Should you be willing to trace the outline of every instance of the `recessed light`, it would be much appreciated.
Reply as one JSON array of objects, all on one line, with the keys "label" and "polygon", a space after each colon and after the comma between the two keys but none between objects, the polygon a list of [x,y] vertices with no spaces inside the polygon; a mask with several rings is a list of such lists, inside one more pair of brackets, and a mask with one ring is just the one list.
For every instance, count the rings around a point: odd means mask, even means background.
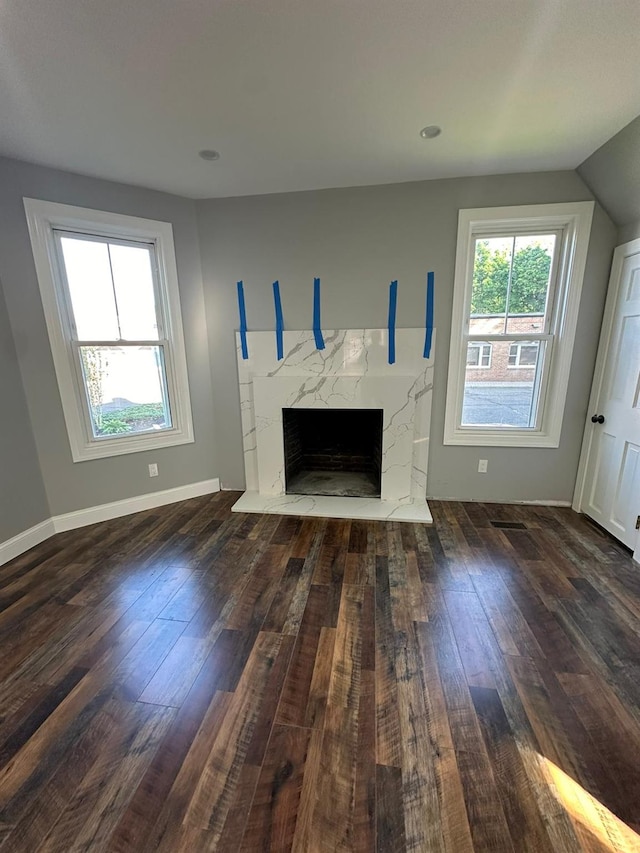
[{"label": "recessed light", "polygon": [[432,139],[440,135],[442,131],[440,127],[435,125],[425,127],[421,130],[419,135],[424,139]]},{"label": "recessed light", "polygon": [[206,161],[214,161],[220,159],[220,154],[218,151],[210,149],[206,149],[199,151],[198,156],[202,159]]}]

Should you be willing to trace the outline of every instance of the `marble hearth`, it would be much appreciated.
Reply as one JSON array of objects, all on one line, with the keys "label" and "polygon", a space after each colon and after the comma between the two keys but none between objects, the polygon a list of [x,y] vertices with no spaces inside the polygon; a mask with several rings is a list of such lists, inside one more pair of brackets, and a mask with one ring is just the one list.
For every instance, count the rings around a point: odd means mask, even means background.
[{"label": "marble hearth", "polygon": [[[313,331],[284,332],[284,360],[276,360],[274,332],[251,332],[247,333],[249,360],[242,360],[239,336],[237,342],[245,469],[247,490],[235,505],[234,511],[431,522],[431,515],[425,498],[432,388],[433,360],[423,358],[424,329],[396,329],[396,362],[390,366],[387,357],[387,329],[324,331],[325,350],[316,350]],[[310,409],[376,409],[382,411],[382,456],[379,498],[349,497],[330,495],[286,494],[283,424],[283,411],[289,408]]]}]

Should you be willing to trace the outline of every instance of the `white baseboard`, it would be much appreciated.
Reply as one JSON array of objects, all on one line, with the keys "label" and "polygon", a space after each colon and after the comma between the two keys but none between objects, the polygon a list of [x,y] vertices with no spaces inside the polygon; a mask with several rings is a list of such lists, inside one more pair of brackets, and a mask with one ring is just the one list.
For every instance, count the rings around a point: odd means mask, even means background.
[{"label": "white baseboard", "polygon": [[16,557],[55,534],[119,517],[220,491],[219,477],[179,487],[145,494],[52,517],[0,544],[0,566]]},{"label": "white baseboard", "polygon": [[52,519],[56,533],[74,529],[100,522],[192,498],[220,491],[220,484],[218,478],[199,482],[161,491],[149,493],[56,516]]},{"label": "white baseboard", "polygon": [[511,503],[521,505],[544,506],[556,507],[571,508],[572,504],[569,500],[564,501],[560,500],[515,500],[517,501],[499,502],[502,503]]},{"label": "white baseboard", "polygon": [[53,520],[49,518],[4,542],[0,543],[0,565],[3,565],[18,556],[39,544],[52,536],[55,532]]},{"label": "white baseboard", "polygon": [[503,500],[472,498],[467,497],[457,498],[447,497],[441,498],[433,496],[428,496],[427,501],[458,502],[471,502],[501,504],[525,505],[559,507],[572,507],[571,501],[551,500]]}]

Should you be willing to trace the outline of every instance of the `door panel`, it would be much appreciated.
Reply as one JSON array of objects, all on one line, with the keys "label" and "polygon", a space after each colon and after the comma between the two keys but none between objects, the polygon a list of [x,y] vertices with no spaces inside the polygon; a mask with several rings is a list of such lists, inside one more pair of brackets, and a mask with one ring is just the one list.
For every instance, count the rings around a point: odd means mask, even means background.
[{"label": "door panel", "polygon": [[636,518],[633,512],[633,497],[640,494],[640,445],[625,442],[619,474],[613,509],[611,516],[611,522],[622,533],[628,529],[635,529],[635,522]]},{"label": "door panel", "polygon": [[609,480],[609,472],[612,466],[613,456],[615,449],[615,436],[604,432],[600,437],[597,452],[597,458],[595,466],[595,474],[589,506],[591,510],[590,515],[600,521],[604,518]]},{"label": "door panel", "polygon": [[[629,263],[631,267],[628,273],[628,284],[625,299],[632,302],[640,299],[640,267],[633,267],[633,258],[629,259]],[[623,279],[627,270],[623,267]]]},{"label": "door panel", "polygon": [[629,547],[633,547],[636,539],[635,528],[636,519],[640,512],[640,251],[635,240],[631,245],[637,250],[628,252],[625,246],[617,248],[616,254],[627,253],[622,261],[614,259],[610,291],[614,300],[610,335],[603,335],[601,346],[604,362],[600,387],[597,393],[596,412],[588,413],[604,415],[604,424],[593,423],[589,443],[583,504],[581,509]]},{"label": "door panel", "polygon": [[633,391],[637,387],[638,377],[638,364],[640,357],[640,314],[623,317],[617,345],[617,351],[613,360],[611,375],[608,378],[611,384],[610,401],[624,403],[628,396],[633,407]]}]

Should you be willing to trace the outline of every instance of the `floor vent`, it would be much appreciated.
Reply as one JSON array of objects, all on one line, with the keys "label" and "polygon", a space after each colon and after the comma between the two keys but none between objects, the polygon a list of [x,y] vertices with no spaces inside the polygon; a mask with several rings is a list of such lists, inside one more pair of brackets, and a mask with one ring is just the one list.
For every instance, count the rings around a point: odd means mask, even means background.
[{"label": "floor vent", "polygon": [[502,521],[491,521],[492,526],[496,528],[503,529],[514,529],[523,530],[527,529],[526,524],[518,522]]}]

